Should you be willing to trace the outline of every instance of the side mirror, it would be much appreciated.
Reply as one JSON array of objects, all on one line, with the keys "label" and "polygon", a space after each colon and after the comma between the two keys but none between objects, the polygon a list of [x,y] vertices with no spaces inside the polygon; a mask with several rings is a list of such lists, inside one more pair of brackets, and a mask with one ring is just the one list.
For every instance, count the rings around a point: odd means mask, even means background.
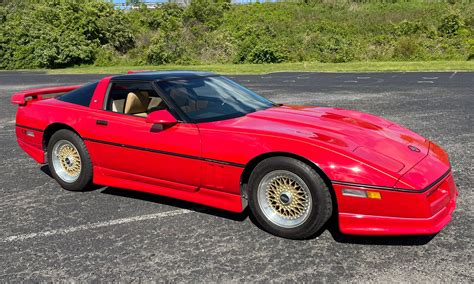
[{"label": "side mirror", "polygon": [[148,123],[155,124],[159,124],[165,126],[171,126],[177,123],[178,122],[171,113],[167,110],[158,110],[153,112],[152,112],[147,116],[146,121]]}]

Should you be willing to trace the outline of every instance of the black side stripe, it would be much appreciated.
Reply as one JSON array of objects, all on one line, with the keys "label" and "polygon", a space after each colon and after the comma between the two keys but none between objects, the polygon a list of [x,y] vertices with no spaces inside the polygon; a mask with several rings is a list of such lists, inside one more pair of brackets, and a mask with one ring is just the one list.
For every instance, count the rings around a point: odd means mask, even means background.
[{"label": "black side stripe", "polygon": [[44,130],[40,129],[27,126],[18,124],[14,124],[17,126],[15,127],[19,127],[32,130],[39,132],[44,132]]},{"label": "black side stripe", "polygon": [[237,167],[245,168],[245,165],[237,163],[225,161],[212,159],[206,158],[201,158],[201,160],[209,162],[221,164],[228,165],[232,166]]},{"label": "black side stripe", "polygon": [[408,192],[415,193],[419,193],[422,191],[416,190],[411,190],[398,188],[392,187],[379,186],[363,184],[354,183],[338,181],[331,181],[333,184],[349,186],[360,187],[373,189],[382,190],[393,191]]},{"label": "black side stripe", "polygon": [[420,190],[412,190],[393,187],[376,186],[372,185],[361,184],[338,181],[330,181],[334,184],[350,186],[359,187],[369,188],[374,189],[392,191],[402,192],[413,193],[422,193],[427,191],[431,189],[448,175],[449,175],[451,171],[450,167],[447,172],[446,172],[441,176],[429,185],[426,187]]},{"label": "black side stripe", "polygon": [[99,140],[88,138],[83,138],[83,140],[89,141],[97,143],[105,144],[114,146],[127,148],[137,150],[150,152],[180,157],[189,159],[200,160],[215,163],[233,166],[236,167],[244,168],[246,166],[245,165],[237,163],[219,160],[212,159],[189,155],[172,152],[165,151],[135,146],[112,142]]}]

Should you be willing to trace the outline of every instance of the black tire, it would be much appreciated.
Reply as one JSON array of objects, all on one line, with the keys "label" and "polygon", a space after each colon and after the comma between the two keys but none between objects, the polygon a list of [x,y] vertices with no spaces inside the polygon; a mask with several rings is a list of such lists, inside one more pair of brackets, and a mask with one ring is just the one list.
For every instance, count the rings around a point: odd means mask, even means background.
[{"label": "black tire", "polygon": [[[77,134],[72,131],[65,129],[61,129],[54,133],[51,137],[48,144],[47,154],[48,164],[50,171],[52,175],[59,184],[65,189],[71,191],[83,191],[92,185],[92,178],[93,172],[92,163],[88,152],[86,146],[81,138]],[[54,146],[57,142],[62,140],[65,140],[71,143],[77,150],[81,159],[81,167],[79,175],[75,181],[71,182],[67,182],[60,177],[56,171],[53,165],[53,150]]]},{"label": "black tire", "polygon": [[[286,157],[274,157],[261,161],[255,168],[250,176],[248,189],[249,205],[255,219],[263,229],[277,236],[292,239],[305,239],[312,236],[321,229],[331,216],[333,208],[331,196],[329,189],[319,174],[309,165],[297,159]],[[306,185],[311,196],[311,206],[308,215],[301,224],[291,228],[286,228],[278,225],[267,218],[260,206],[258,199],[258,189],[260,184],[265,176],[273,171],[287,171],[292,173],[299,177]]]}]

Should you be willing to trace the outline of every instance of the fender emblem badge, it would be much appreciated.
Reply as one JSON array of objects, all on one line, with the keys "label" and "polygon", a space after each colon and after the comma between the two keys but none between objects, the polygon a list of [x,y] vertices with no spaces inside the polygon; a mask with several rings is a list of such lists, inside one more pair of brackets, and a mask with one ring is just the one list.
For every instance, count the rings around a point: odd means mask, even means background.
[{"label": "fender emblem badge", "polygon": [[420,152],[420,149],[412,145],[409,145],[408,148],[412,151],[416,152]]}]

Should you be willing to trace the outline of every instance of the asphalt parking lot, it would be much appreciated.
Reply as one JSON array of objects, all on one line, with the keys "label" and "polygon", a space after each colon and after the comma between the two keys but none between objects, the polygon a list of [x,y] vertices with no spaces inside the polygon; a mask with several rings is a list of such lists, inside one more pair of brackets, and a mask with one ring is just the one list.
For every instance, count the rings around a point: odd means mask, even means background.
[{"label": "asphalt parking lot", "polygon": [[151,280],[192,281],[263,281],[274,280],[288,282],[312,281],[323,282],[345,281],[366,282],[394,281],[401,282],[474,282],[473,248],[474,122],[474,73],[277,73],[265,75],[230,76],[235,80],[276,102],[337,107],[364,111],[393,120],[437,142],[449,153],[455,178],[460,194],[452,222],[435,237],[355,237],[342,235],[331,225],[319,236],[311,240],[295,241],[277,238],[261,230],[253,224],[247,214],[233,214],[194,204],[136,192],[110,188],[100,188],[89,192],[77,193],[64,191],[49,175],[47,168],[38,165],[17,146],[14,133],[15,107],[9,103],[12,92],[33,87],[84,83],[103,77],[99,75],[49,75],[38,73],[0,72],[0,282],[24,280],[43,281],[74,280],[130,281]]}]

